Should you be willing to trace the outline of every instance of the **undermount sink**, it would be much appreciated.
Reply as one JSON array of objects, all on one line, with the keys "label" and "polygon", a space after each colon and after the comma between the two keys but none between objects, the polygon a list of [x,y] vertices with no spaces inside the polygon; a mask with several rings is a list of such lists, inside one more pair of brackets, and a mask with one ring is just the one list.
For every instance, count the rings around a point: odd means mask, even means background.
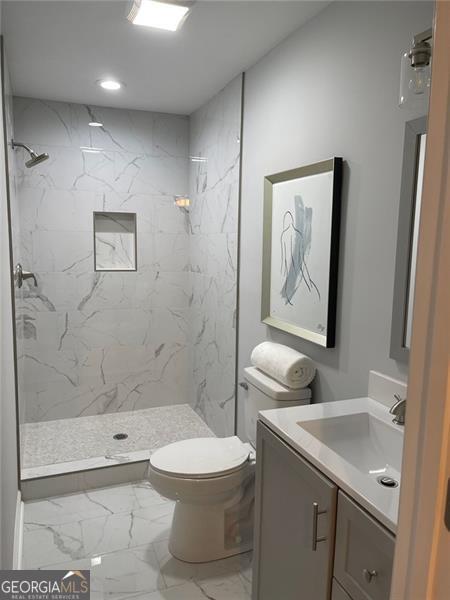
[{"label": "undermount sink", "polygon": [[361,412],[338,416],[297,422],[298,425],[348,462],[365,474],[375,478],[390,477],[398,482],[400,477],[402,455],[403,437],[402,432],[395,427],[384,422],[367,412]]}]

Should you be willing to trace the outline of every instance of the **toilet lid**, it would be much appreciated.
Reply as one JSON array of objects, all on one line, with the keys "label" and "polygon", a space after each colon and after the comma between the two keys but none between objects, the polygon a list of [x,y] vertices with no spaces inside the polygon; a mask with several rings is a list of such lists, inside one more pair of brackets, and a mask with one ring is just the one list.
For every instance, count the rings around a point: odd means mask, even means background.
[{"label": "toilet lid", "polygon": [[224,475],[237,469],[248,459],[251,449],[250,445],[242,443],[237,436],[223,438],[198,438],[175,442],[157,450],[150,456],[150,463],[153,468],[164,473],[174,476],[194,478],[211,477]]}]

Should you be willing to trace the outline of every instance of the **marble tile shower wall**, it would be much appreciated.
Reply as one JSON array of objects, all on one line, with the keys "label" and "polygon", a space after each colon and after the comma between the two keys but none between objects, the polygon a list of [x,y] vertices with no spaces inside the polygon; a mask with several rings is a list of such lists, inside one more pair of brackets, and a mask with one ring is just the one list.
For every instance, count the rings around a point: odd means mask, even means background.
[{"label": "marble tile shower wall", "polygon": [[239,194],[242,77],[238,76],[214,98],[190,117],[190,194],[192,202],[190,213],[191,232],[190,247],[192,278],[192,309],[191,333],[193,372],[190,389],[190,403],[217,435],[230,435],[234,432],[237,281]]},{"label": "marble tile shower wall", "polygon": [[[20,252],[24,268],[35,272],[38,282],[37,289],[25,282],[23,301],[18,297],[18,307],[23,319],[22,393],[25,397],[26,421],[31,422],[135,409],[186,402],[190,364],[188,315],[190,298],[189,229],[186,215],[173,204],[174,196],[188,191],[189,121],[187,117],[88,106],[23,98],[14,98],[15,135],[17,140],[31,145],[39,152],[48,152],[51,158],[29,170],[24,167],[25,153],[17,152],[20,210]],[[138,272],[94,272],[93,241],[93,211],[137,212]],[[88,127],[90,121],[102,122],[104,127]]]}]

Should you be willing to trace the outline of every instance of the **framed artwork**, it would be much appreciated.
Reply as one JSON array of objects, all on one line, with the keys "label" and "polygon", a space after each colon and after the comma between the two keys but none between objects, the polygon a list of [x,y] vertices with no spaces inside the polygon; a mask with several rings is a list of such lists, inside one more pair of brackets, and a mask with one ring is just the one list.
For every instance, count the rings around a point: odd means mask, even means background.
[{"label": "framed artwork", "polygon": [[342,173],[342,158],[335,157],[314,164],[267,176],[264,183],[263,277],[262,294],[262,322],[325,347],[335,347],[336,302],[338,274],[341,191]]}]

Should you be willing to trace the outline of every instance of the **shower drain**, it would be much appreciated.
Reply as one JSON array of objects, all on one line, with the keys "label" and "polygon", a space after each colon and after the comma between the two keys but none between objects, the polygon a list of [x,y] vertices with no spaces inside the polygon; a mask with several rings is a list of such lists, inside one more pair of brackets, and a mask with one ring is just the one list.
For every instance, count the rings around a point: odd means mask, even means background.
[{"label": "shower drain", "polygon": [[113,435],[113,439],[116,440],[124,440],[128,438],[128,434],[124,433],[117,433]]},{"label": "shower drain", "polygon": [[381,485],[385,487],[392,488],[398,487],[398,482],[394,479],[390,477],[386,476],[381,476],[377,478],[378,483]]}]

